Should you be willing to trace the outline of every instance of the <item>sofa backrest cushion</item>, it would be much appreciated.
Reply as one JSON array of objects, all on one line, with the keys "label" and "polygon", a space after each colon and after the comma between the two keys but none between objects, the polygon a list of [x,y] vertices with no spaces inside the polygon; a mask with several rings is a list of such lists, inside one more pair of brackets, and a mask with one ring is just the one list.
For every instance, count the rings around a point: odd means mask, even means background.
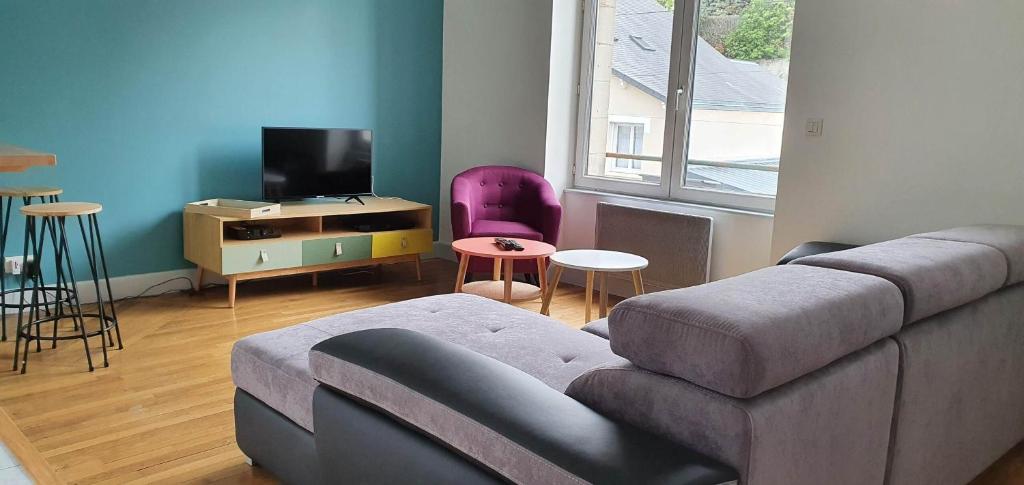
[{"label": "sofa backrest cushion", "polygon": [[1008,286],[1024,281],[1024,226],[1004,225],[976,225],[950,229],[911,236],[913,238],[919,238],[976,243],[992,247],[1002,252],[1006,260],[1008,268],[1008,276],[1004,285]]},{"label": "sofa backrest cushion", "polygon": [[788,265],[771,267],[705,285],[644,295],[625,300],[615,307],[609,319],[610,344],[613,351],[645,369],[681,378],[703,387],[737,398],[752,397],[817,369],[898,331],[903,318],[903,305],[900,292],[892,283],[874,276],[807,266]]},{"label": "sofa backrest cushion", "polygon": [[903,294],[905,309],[904,323],[908,324],[975,300],[1002,287],[1007,279],[1007,260],[999,250],[980,244],[920,238],[902,238],[838,252],[816,255],[798,259],[793,264],[836,269],[881,277],[895,284]]}]

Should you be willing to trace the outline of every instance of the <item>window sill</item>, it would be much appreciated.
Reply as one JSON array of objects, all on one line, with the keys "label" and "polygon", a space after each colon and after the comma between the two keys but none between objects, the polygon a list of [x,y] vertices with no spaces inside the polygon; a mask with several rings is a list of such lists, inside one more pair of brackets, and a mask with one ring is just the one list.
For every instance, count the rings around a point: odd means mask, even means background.
[{"label": "window sill", "polygon": [[692,202],[676,199],[667,199],[633,195],[600,190],[596,190],[576,187],[577,188],[567,188],[563,191],[570,194],[578,194],[608,198],[612,198],[659,205],[667,207],[692,208],[736,214],[768,218],[774,218],[774,214],[770,212],[765,212],[748,209],[743,209],[696,202]]}]

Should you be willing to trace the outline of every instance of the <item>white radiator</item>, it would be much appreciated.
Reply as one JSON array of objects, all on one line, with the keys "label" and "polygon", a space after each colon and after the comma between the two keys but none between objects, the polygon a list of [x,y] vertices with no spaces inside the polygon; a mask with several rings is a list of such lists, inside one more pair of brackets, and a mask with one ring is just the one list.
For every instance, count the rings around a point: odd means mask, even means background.
[{"label": "white radiator", "polygon": [[[599,249],[615,250],[639,255],[648,259],[650,264],[642,273],[646,292],[653,292],[702,284],[709,281],[713,220],[707,217],[682,214],[603,203],[598,203],[596,210],[595,247]],[[609,275],[609,292],[623,296],[632,296],[632,284],[628,273]]]}]

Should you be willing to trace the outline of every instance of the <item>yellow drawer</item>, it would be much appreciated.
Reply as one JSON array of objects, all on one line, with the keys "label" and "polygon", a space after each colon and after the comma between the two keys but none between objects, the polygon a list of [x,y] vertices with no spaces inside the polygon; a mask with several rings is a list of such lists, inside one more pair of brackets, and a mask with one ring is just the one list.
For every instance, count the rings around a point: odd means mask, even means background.
[{"label": "yellow drawer", "polygon": [[409,230],[376,233],[372,234],[372,258],[379,258],[404,255],[427,253],[432,251],[432,243],[433,233],[432,229],[413,229]]}]

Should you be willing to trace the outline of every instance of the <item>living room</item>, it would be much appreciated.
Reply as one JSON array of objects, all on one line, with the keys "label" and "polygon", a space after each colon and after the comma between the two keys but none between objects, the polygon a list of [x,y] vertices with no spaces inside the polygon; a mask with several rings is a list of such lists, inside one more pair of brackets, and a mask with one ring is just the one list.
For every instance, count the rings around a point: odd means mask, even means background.
[{"label": "living room", "polygon": [[0,357],[13,365],[0,374],[0,483],[475,483],[1024,484],[1024,203],[1021,125],[1024,5],[991,0],[972,2],[797,0],[89,0],[0,0],[0,200],[3,330]]}]

